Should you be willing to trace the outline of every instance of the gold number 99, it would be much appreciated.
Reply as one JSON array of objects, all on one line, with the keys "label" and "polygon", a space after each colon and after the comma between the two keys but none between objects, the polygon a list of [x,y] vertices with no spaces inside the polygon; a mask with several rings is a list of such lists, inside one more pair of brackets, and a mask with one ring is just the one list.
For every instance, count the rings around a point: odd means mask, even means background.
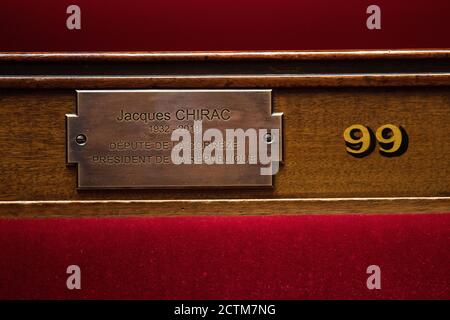
[{"label": "gold number 99", "polygon": [[379,153],[387,157],[391,157],[398,156],[404,153],[408,146],[408,136],[405,130],[401,127],[396,126],[392,124],[387,124],[380,127],[376,130],[376,134],[374,135],[370,128],[359,124],[355,124],[345,129],[343,135],[346,145],[346,149],[348,153],[356,157],[362,157],[367,155],[373,151],[375,143],[375,137],[380,146]]}]

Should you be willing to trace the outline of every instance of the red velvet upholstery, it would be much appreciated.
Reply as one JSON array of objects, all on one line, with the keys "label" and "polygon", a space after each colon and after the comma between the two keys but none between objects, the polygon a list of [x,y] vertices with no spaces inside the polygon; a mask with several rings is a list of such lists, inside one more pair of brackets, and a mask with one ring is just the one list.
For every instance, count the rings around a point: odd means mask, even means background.
[{"label": "red velvet upholstery", "polygon": [[[450,214],[406,215],[331,215],[248,217],[196,217],[61,219],[20,219],[0,220],[0,298],[130,298],[163,299],[301,299],[324,298],[328,299],[367,298],[450,298],[449,258],[450,242]],[[66,267],[72,264],[80,265],[82,290],[66,290]],[[381,267],[381,290],[368,290],[366,286],[366,268],[373,263]]]},{"label": "red velvet upholstery", "polygon": [[[132,51],[136,50],[153,51],[238,50],[290,50],[345,49],[444,48],[450,47],[448,17],[450,5],[449,0],[379,0],[375,1],[359,0],[336,1],[332,0],[197,0],[193,1],[177,0],[129,0],[125,1],[91,0],[64,1],[58,0],[2,0],[0,16],[0,51],[92,51],[105,50]],[[381,7],[382,29],[373,31],[366,28],[366,8],[374,3]],[[81,7],[81,30],[71,31],[66,28],[66,9],[72,3]]]}]

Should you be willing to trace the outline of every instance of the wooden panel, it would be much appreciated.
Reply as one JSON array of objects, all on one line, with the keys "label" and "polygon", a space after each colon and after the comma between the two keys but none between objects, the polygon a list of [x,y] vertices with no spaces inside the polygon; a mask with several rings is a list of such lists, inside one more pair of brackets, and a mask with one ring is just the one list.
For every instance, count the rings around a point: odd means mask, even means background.
[{"label": "wooden panel", "polygon": [[128,62],[157,61],[205,61],[218,60],[239,61],[270,60],[268,61],[289,60],[324,60],[328,61],[333,60],[355,60],[362,59],[366,60],[381,59],[406,59],[410,60],[450,58],[450,51],[447,49],[429,49],[415,50],[398,50],[344,50],[328,51],[324,50],[310,51],[298,51],[294,50],[286,51],[277,50],[273,51],[268,51],[264,50],[258,51],[206,51],[184,52],[32,52],[28,53],[24,52],[0,52],[0,61],[13,62],[26,62],[30,61],[45,62],[90,61],[99,62],[123,61]]},{"label": "wooden panel", "polygon": [[[373,197],[404,196],[445,196],[450,194],[449,164],[450,146],[447,142],[450,135],[450,91],[440,89],[355,89],[336,89],[280,90],[274,92],[274,109],[284,113],[285,129],[285,161],[277,177],[274,190],[227,190],[227,197]],[[31,91],[11,92],[2,92],[0,99],[1,117],[0,131],[1,139],[2,200],[53,199],[129,199],[136,198],[143,199],[209,197],[223,197],[222,191],[76,191],[75,169],[65,166],[65,114],[75,112],[75,92]],[[345,128],[356,123],[362,123],[375,128],[387,123],[402,125],[407,130],[410,140],[410,146],[405,154],[396,158],[381,157],[376,150],[366,158],[359,159],[346,154],[342,134]]]},{"label": "wooden panel", "polygon": [[0,79],[0,88],[9,88],[34,89],[38,88],[59,89],[152,89],[162,88],[166,89],[181,88],[217,89],[230,88],[287,88],[310,87],[346,87],[350,86],[357,87],[424,86],[447,86],[450,81],[450,73],[425,73],[421,74],[359,74],[313,75],[236,75],[226,76],[222,75],[150,76],[102,76],[98,77],[88,76],[8,76]]},{"label": "wooden panel", "polygon": [[0,217],[51,217],[66,216],[75,217],[104,216],[148,216],[210,215],[278,215],[315,214],[368,214],[403,213],[445,213],[449,211],[450,205],[450,198],[438,198],[422,197],[420,198],[362,198],[304,199],[223,199],[207,200],[203,199],[180,200],[176,199],[168,200],[89,200],[61,201],[12,201],[0,202]]},{"label": "wooden panel", "polygon": [[[358,84],[365,83],[365,87],[339,86],[339,76],[330,77],[333,87],[306,87],[280,79],[280,86],[273,91],[274,112],[284,112],[284,163],[276,177],[273,189],[242,188],[236,189],[144,190],[76,190],[76,168],[65,166],[65,114],[75,112],[76,98],[73,81],[64,91],[65,84],[55,82],[55,89],[30,89],[25,90],[5,89],[0,90],[0,171],[0,215],[39,215],[45,211],[45,215],[126,214],[252,214],[364,212],[371,213],[404,211],[409,212],[439,212],[450,208],[450,112],[449,76],[442,75],[423,74],[434,87],[421,87],[402,76],[398,83],[388,79],[373,86],[364,75],[356,75]],[[371,154],[363,158],[354,158],[346,152],[343,130],[354,124],[362,124],[374,130],[385,124],[401,125],[408,134],[409,142],[407,151],[402,156],[390,158],[380,155],[377,146]],[[244,89],[271,85],[270,77],[256,74],[250,76]],[[88,76],[84,87],[104,87],[113,82]],[[204,88],[214,87],[208,79],[191,79],[187,76],[180,76],[181,81],[195,81],[196,86]],[[180,89],[179,83],[154,78],[157,83]],[[0,76],[0,86],[10,87],[9,76]],[[39,88],[43,87],[35,76],[29,76]],[[137,84],[130,79],[126,84]],[[235,82],[239,77],[231,76]]]}]

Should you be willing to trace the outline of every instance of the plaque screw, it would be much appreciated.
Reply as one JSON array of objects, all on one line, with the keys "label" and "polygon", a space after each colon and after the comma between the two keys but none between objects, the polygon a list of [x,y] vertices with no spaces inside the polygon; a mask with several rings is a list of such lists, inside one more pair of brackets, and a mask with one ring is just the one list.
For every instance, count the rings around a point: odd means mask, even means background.
[{"label": "plaque screw", "polygon": [[80,134],[76,136],[75,140],[78,145],[85,145],[87,141],[87,137],[83,134]]},{"label": "plaque screw", "polygon": [[270,133],[266,133],[264,136],[264,138],[266,142],[266,143],[271,144],[273,142],[272,135]]}]

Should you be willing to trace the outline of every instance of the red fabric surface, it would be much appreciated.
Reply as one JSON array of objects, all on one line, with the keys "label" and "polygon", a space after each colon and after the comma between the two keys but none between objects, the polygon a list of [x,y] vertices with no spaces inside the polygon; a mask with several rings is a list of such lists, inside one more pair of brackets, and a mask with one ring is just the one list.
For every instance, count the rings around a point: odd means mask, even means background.
[{"label": "red fabric surface", "polygon": [[[38,1],[20,0],[2,0],[0,14],[0,51],[94,51],[98,50],[131,51],[138,50],[157,51],[218,50],[280,50],[412,48],[450,48],[450,0],[376,0],[242,0],[238,1],[222,0],[134,0],[120,1],[98,0],[42,0]],[[373,31],[366,29],[366,8],[374,3],[381,7],[382,29]],[[81,30],[71,31],[66,28],[66,7],[75,3],[81,7]]]},{"label": "red fabric surface", "polygon": [[[176,299],[301,299],[394,298],[399,299],[422,298],[450,298],[449,257],[450,233],[450,214],[407,215],[340,215],[245,217],[192,217],[53,219],[0,219],[0,298],[121,298]],[[66,267],[72,264],[80,265],[82,289],[70,291],[66,287]],[[366,267],[372,263],[381,267],[381,290],[368,290],[366,286]]]}]

